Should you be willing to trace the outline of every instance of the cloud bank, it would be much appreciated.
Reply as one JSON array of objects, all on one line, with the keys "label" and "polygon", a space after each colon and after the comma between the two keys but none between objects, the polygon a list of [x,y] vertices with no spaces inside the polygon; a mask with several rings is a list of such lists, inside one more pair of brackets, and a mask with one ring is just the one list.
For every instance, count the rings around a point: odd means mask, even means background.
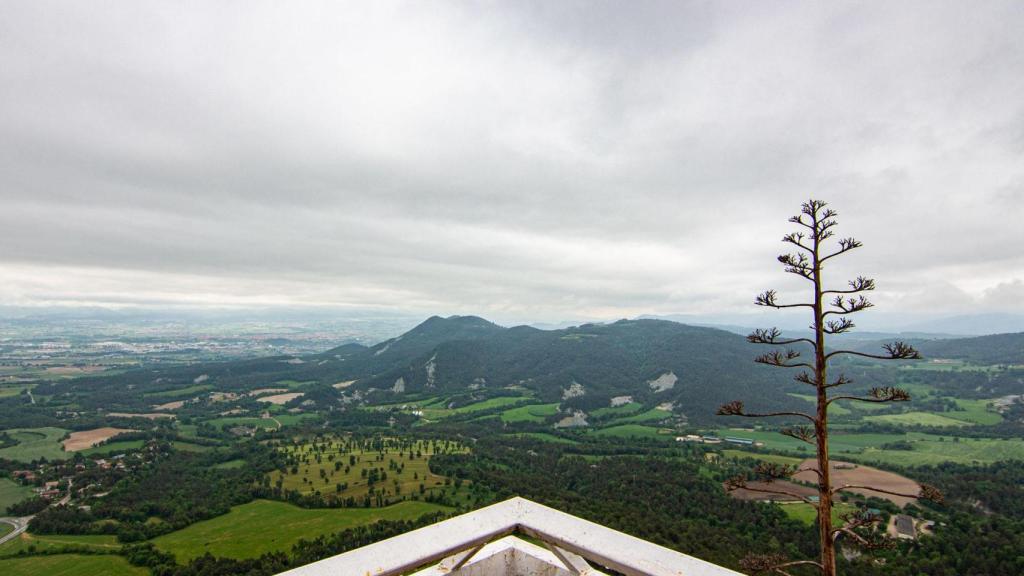
[{"label": "cloud bank", "polygon": [[842,214],[842,233],[859,237],[866,246],[834,268],[835,279],[863,273],[879,279],[878,304],[890,311],[1024,311],[1024,98],[1024,5],[1018,2],[783,3],[623,2],[424,3],[94,2],[5,2],[0,27],[0,305],[350,306],[483,315],[521,320],[744,311],[764,287],[800,290],[774,263],[788,216],[810,195],[827,200]]}]

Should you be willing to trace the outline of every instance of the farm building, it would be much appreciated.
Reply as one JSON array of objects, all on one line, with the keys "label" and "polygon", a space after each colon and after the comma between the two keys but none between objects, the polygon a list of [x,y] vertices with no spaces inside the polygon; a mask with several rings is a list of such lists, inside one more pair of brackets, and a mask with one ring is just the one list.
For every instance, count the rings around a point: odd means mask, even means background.
[{"label": "farm building", "polygon": [[754,441],[751,439],[736,437],[726,437],[725,441],[730,443],[744,445],[753,445]]}]

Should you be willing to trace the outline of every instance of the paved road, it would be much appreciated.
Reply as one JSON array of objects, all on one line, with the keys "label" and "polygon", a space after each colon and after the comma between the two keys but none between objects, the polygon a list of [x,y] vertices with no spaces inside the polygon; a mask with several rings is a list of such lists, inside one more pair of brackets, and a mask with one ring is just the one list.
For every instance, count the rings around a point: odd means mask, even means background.
[{"label": "paved road", "polygon": [[14,531],[0,538],[0,545],[19,536],[23,532],[27,529],[30,519],[31,521],[32,516],[18,518],[12,517],[0,517],[0,522],[9,524],[15,527]]}]

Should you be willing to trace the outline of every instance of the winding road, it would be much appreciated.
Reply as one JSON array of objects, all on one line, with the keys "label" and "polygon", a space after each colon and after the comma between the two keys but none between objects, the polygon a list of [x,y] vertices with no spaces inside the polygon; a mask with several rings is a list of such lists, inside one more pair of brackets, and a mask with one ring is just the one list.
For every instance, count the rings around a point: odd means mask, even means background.
[{"label": "winding road", "polygon": [[17,537],[27,529],[32,516],[26,517],[0,517],[0,522],[14,526],[14,530],[10,533],[0,538],[0,545],[1,545]]}]

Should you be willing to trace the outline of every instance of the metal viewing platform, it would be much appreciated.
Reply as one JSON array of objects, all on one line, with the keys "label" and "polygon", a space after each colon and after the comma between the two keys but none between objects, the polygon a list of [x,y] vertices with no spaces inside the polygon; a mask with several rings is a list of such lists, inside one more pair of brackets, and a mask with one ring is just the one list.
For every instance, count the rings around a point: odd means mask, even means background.
[{"label": "metal viewing platform", "polygon": [[[530,501],[517,497],[342,554],[285,572],[281,576],[545,576],[604,575],[603,568],[628,576],[741,576],[739,573]],[[517,533],[540,541],[544,548],[517,537]]]}]

